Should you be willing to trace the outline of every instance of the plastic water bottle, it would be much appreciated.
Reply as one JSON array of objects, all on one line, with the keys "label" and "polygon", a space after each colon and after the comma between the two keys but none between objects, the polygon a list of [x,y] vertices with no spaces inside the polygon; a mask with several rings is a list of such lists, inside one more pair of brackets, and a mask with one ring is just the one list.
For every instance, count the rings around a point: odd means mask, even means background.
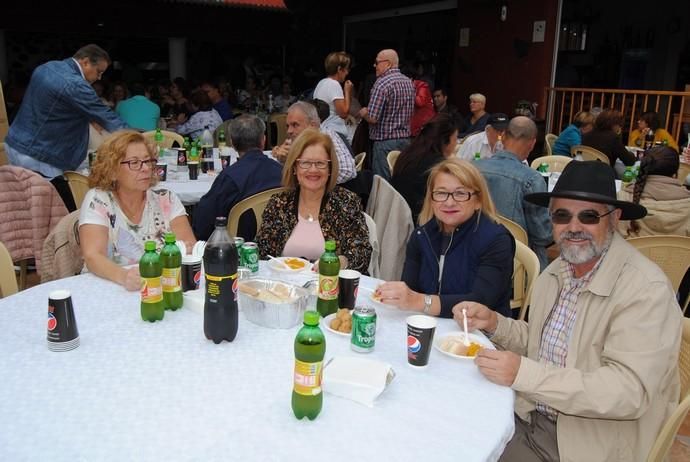
[{"label": "plastic water bottle", "polygon": [[212,133],[211,132],[208,125],[206,125],[204,130],[201,136],[201,144],[202,148],[208,148],[213,147],[214,142]]}]

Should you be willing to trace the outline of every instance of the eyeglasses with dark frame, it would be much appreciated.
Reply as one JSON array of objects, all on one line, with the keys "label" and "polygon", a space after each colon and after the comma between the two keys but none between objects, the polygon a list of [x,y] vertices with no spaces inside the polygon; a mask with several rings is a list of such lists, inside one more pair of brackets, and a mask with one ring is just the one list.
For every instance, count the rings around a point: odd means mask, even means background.
[{"label": "eyeglasses with dark frame", "polygon": [[331,161],[329,160],[318,160],[314,161],[310,160],[297,159],[296,162],[300,169],[304,170],[308,170],[313,166],[320,170],[323,170],[328,168]]},{"label": "eyeglasses with dark frame", "polygon": [[[610,214],[617,209],[613,209],[603,214],[599,214],[596,210],[589,209],[581,211],[576,215],[580,223],[586,225],[594,225],[599,224],[601,218]],[[553,224],[564,225],[569,224],[574,216],[569,210],[559,209],[549,213]]]},{"label": "eyeglasses with dark frame", "polygon": [[470,192],[457,190],[452,192],[442,191],[432,191],[431,198],[434,202],[445,202],[451,196],[455,202],[465,202],[470,200],[473,195],[477,195],[477,192]]},{"label": "eyeglasses with dark frame", "polygon": [[148,159],[144,160],[136,159],[132,159],[127,161],[121,161],[120,164],[127,164],[129,169],[132,171],[140,171],[144,164],[148,164],[150,169],[153,170],[157,163],[157,159]]}]

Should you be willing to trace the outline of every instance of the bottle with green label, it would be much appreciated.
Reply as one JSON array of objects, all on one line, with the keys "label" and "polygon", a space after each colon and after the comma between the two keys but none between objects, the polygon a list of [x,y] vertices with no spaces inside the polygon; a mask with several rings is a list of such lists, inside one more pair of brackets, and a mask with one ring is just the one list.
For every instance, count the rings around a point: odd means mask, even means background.
[{"label": "bottle with green label", "polygon": [[162,268],[162,285],[164,306],[166,310],[176,310],[182,307],[183,303],[183,295],[181,285],[181,253],[176,243],[176,237],[174,233],[165,233],[165,244],[161,250],[160,257]]},{"label": "bottle with green label", "polygon": [[293,379],[292,407],[294,415],[300,420],[306,417],[310,420],[314,420],[322,410],[323,398],[321,386],[323,366],[323,360],[325,355],[326,343],[324,335],[319,326],[319,313],[311,310],[304,312],[304,325],[298,332],[294,342],[295,364]]},{"label": "bottle with green label", "polygon": [[319,263],[319,284],[317,306],[318,313],[325,317],[338,311],[338,288],[340,265],[339,259],[335,252],[336,248],[336,243],[332,240],[325,241],[325,251],[320,258]]},{"label": "bottle with green label", "polygon": [[145,252],[139,261],[139,268],[141,280],[141,305],[140,303],[141,316],[143,320],[152,322],[163,319],[164,315],[164,307],[161,278],[162,270],[160,259],[156,249],[156,243],[153,241],[145,241]]}]

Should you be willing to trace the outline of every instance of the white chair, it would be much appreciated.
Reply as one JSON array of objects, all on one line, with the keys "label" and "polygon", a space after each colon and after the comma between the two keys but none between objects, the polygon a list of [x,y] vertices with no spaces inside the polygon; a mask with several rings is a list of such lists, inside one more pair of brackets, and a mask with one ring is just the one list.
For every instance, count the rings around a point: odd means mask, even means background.
[{"label": "white chair", "polygon": [[18,292],[17,280],[15,275],[14,264],[10,255],[4,244],[0,242],[0,298],[6,297],[14,294]]},{"label": "white chair", "polygon": [[288,188],[280,187],[263,191],[241,200],[232,207],[229,213],[227,230],[231,237],[237,236],[240,218],[244,212],[252,209],[254,213],[256,222],[256,226],[257,232],[260,228],[262,223],[262,219],[263,212],[270,199],[273,195],[286,190]]},{"label": "white chair", "polygon": [[520,308],[518,320],[524,320],[526,315],[527,309],[530,303],[532,290],[535,281],[539,274],[540,268],[539,260],[535,253],[526,245],[521,242],[516,240],[516,252],[514,260],[513,287],[513,296],[511,300],[511,308],[514,309],[518,307]]},{"label": "white chair", "polygon": [[[177,142],[179,147],[182,147],[184,143],[184,138],[179,134],[175,132],[165,130],[161,130],[163,137],[163,141],[161,145],[162,148],[171,148],[174,142]],[[152,130],[142,133],[152,144],[155,142],[154,136],[155,137],[156,130]]]},{"label": "white chair", "polygon": [[362,152],[358,154],[354,157],[356,169],[357,171],[361,171],[363,166],[364,161],[366,157],[366,152]]},{"label": "white chair", "polygon": [[530,167],[536,170],[542,163],[546,163],[548,166],[549,172],[562,172],[566,165],[574,159],[566,156],[558,155],[545,155],[537,158],[533,160]]},{"label": "white chair", "polygon": [[552,133],[548,133],[550,134],[546,134],[545,139],[544,147],[545,149],[545,155],[549,155],[547,156],[553,155],[553,146],[558,137],[558,136]]},{"label": "white chair", "polygon": [[85,175],[72,171],[65,171],[63,174],[67,181],[77,209],[80,209],[84,198],[89,189],[88,179]]},{"label": "white chair", "polygon": [[389,167],[391,175],[393,174],[395,163],[396,163],[401,151],[395,150],[389,152],[387,156],[387,160]]},{"label": "white chair", "polygon": [[362,212],[365,218],[369,234],[369,241],[372,248],[372,252],[368,272],[371,277],[379,278],[380,272],[379,261],[380,249],[377,234],[377,228],[376,224],[371,216],[364,212]]},{"label": "white chair", "polygon": [[598,160],[610,166],[610,163],[608,156],[602,152],[596,149],[589,146],[580,145],[576,145],[571,147],[571,154],[575,159],[579,155],[583,160],[587,161],[591,161]]}]

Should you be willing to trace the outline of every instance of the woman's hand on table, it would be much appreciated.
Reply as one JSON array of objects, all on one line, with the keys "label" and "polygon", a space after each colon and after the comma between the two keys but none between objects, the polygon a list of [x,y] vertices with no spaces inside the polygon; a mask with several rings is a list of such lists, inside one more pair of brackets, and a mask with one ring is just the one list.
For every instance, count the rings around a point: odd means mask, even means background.
[{"label": "woman's hand on table", "polygon": [[126,290],[131,291],[136,291],[140,290],[141,286],[141,279],[138,267],[135,266],[131,268],[123,270],[125,271],[123,280],[121,284]]},{"label": "woman's hand on table", "polygon": [[406,310],[423,311],[424,307],[424,295],[410,289],[405,282],[399,281],[394,281],[381,284],[375,291],[375,297],[383,303],[397,306]]},{"label": "woman's hand on table", "polygon": [[479,303],[473,302],[460,302],[454,306],[452,310],[454,319],[462,329],[463,325],[463,309],[466,309],[468,330],[473,330],[478,329],[491,334],[495,332],[497,325],[497,319],[496,312]]}]

